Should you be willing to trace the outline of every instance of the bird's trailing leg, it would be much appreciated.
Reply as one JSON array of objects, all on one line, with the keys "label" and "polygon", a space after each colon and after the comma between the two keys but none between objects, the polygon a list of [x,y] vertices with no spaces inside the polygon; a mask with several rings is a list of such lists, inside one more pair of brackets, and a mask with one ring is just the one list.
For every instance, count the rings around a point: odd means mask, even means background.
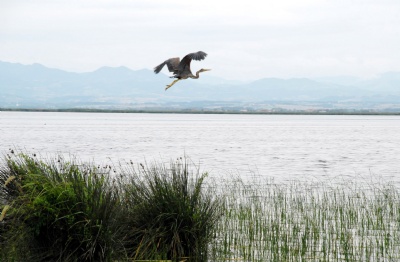
[{"label": "bird's trailing leg", "polygon": [[172,83],[166,86],[165,91],[172,86],[177,82],[182,79],[175,79]]}]

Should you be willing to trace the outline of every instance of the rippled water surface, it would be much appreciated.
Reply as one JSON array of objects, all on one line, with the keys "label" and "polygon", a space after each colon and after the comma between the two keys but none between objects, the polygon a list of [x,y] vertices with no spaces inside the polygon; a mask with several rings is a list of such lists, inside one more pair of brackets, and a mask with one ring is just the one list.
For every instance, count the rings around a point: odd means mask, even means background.
[{"label": "rippled water surface", "polygon": [[168,161],[186,154],[204,170],[216,175],[233,173],[246,174],[256,173],[260,175],[272,177],[278,180],[307,179],[338,179],[338,177],[367,176],[377,177],[400,184],[400,116],[326,116],[292,115],[231,115],[187,114],[128,114],[106,113],[57,113],[25,112],[0,112],[0,151],[6,154],[11,147],[43,155],[66,154],[75,155],[82,160],[125,162],[132,161],[136,163],[155,160]]}]

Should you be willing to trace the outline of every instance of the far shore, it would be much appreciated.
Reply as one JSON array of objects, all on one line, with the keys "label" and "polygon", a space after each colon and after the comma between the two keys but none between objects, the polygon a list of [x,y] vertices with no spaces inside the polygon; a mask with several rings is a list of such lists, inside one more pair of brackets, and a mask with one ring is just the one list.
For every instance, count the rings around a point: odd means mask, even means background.
[{"label": "far shore", "polygon": [[281,109],[273,110],[241,110],[217,109],[213,110],[203,109],[152,109],[108,109],[86,108],[0,108],[0,111],[25,112],[66,112],[89,113],[146,113],[169,114],[231,114],[254,115],[390,115],[395,116],[400,115],[400,111],[384,111],[364,109],[336,109],[328,110],[330,109],[323,110],[319,109],[315,110],[279,110]]}]

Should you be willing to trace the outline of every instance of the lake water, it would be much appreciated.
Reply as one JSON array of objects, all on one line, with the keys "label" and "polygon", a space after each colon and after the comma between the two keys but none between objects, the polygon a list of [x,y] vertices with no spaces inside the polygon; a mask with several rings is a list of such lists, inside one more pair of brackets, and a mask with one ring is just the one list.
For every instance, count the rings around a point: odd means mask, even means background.
[{"label": "lake water", "polygon": [[251,115],[181,114],[130,114],[108,113],[0,112],[0,152],[4,154],[11,148],[21,149],[27,152],[48,156],[59,154],[69,154],[77,156],[81,160],[103,163],[109,161],[125,163],[131,161],[138,163],[157,161],[168,162],[173,159],[186,155],[204,170],[216,176],[235,174],[248,175],[255,174],[270,177],[280,181],[301,180],[327,180],[334,181],[341,178],[354,177],[361,179],[375,178],[385,181],[393,181],[396,185],[400,185],[400,116],[371,116]]}]

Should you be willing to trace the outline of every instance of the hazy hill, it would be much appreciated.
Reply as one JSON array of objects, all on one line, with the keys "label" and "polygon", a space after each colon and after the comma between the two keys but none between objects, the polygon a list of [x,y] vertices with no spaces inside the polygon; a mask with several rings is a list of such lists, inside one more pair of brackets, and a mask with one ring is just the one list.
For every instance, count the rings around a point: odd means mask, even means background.
[{"label": "hazy hill", "polygon": [[387,102],[400,101],[400,72],[392,72],[384,74],[377,78],[363,81],[353,77],[336,77],[312,79],[300,78],[285,79],[273,78],[264,78],[248,83],[223,79],[203,73],[199,80],[187,80],[179,82],[168,91],[164,91],[165,85],[173,80],[163,73],[156,75],[150,69],[132,70],[126,67],[102,67],[92,72],[82,73],[67,72],[59,69],[48,68],[39,64],[25,65],[14,63],[0,62],[0,107],[15,106],[13,105],[28,106],[48,105],[57,106],[80,105],[111,102],[115,104],[162,103],[204,101],[230,101],[253,102],[280,101],[374,101]]}]

